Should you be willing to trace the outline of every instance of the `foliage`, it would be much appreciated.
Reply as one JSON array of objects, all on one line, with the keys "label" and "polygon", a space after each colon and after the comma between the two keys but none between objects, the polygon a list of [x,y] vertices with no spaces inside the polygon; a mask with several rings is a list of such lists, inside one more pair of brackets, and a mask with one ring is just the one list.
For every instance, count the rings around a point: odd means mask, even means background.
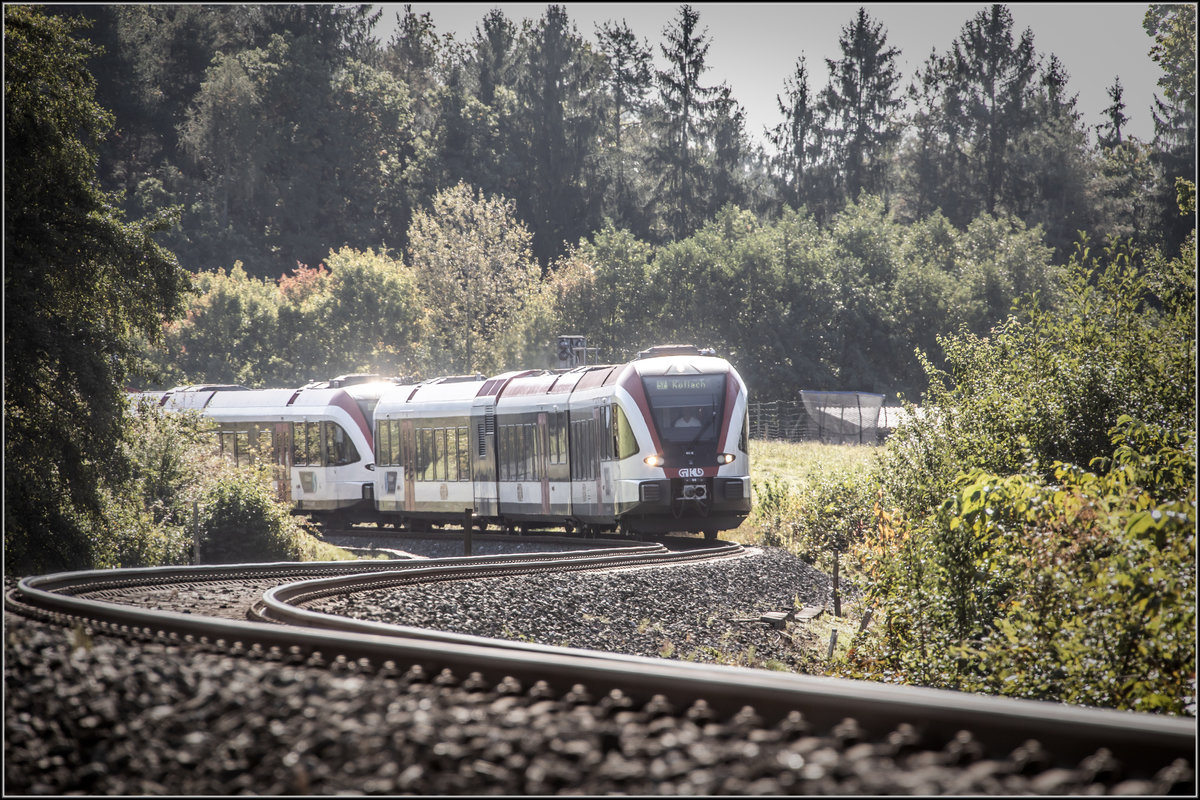
[{"label": "foliage", "polygon": [[1111,431],[1112,457],[1095,461],[1096,472],[1056,461],[1050,478],[1029,470],[1006,476],[977,469],[962,475],[935,519],[923,522],[875,507],[876,526],[855,552],[872,588],[870,601],[883,619],[869,634],[859,637],[841,672],[849,676],[1123,709],[1182,713],[1195,689],[1195,432],[1184,435],[1123,416]]},{"label": "foliage", "polygon": [[834,445],[811,442],[791,443],[750,440],[750,455],[754,475],[752,512],[739,535],[767,546],[782,547],[827,571],[832,569],[835,550],[845,554],[873,523],[872,509],[877,491],[871,471],[875,448]]},{"label": "foliage", "polygon": [[104,523],[107,501],[99,487],[101,476],[122,474],[129,466],[119,445],[124,424],[125,400],[122,393],[135,334],[157,338],[162,317],[177,313],[188,280],[173,256],[154,243],[153,233],[171,220],[170,209],[146,221],[126,221],[113,196],[98,188],[96,147],[111,125],[111,116],[95,102],[95,81],[85,68],[91,47],[72,36],[77,23],[44,14],[33,6],[5,6],[5,488],[5,563],[18,570],[89,565],[97,553],[91,529]]},{"label": "foliage", "polygon": [[1157,219],[1151,229],[1155,234],[1152,238],[1170,256],[1184,242],[1195,224],[1195,213],[1177,215],[1175,188],[1177,179],[1194,179],[1196,162],[1196,6],[1189,4],[1152,4],[1148,8],[1142,25],[1154,41],[1149,54],[1164,70],[1158,84],[1163,91],[1163,97],[1155,97],[1153,114],[1155,133],[1151,157],[1157,169],[1153,198]]},{"label": "foliage", "polygon": [[1051,312],[1033,301],[983,337],[967,331],[940,338],[949,368],[945,372],[924,361],[931,387],[920,417],[897,431],[880,475],[892,500],[913,513],[929,507],[948,492],[958,472],[976,467],[1000,474],[1011,474],[1026,468],[1048,470],[1053,462],[1084,463],[1104,455],[1108,445],[1107,429],[1124,414],[1178,431],[1194,426],[1193,388],[1195,383],[1194,278],[1184,260],[1150,259],[1158,267],[1138,266],[1139,254],[1125,242],[1111,242],[1098,258],[1083,241],[1066,270],[1061,307]]},{"label": "foliage", "polygon": [[292,561],[302,560],[306,547],[311,547],[302,522],[291,514],[287,505],[277,501],[267,469],[228,471],[208,486],[202,498],[200,554],[202,563],[226,563]]},{"label": "foliage", "polygon": [[512,331],[521,329],[528,319],[523,313],[534,296],[541,276],[530,249],[530,232],[516,219],[512,202],[496,197],[485,197],[462,183],[437,195],[430,209],[416,212],[410,233],[409,257],[430,315],[431,328],[438,336],[430,344],[430,363],[442,374],[502,371],[509,362],[504,344],[514,345]]},{"label": "foliage", "polygon": [[123,446],[133,466],[126,481],[118,484],[106,480],[104,487],[109,506],[105,524],[94,538],[97,550],[92,567],[96,568],[148,566],[190,563],[192,555],[192,510],[206,483],[224,467],[211,453],[211,443],[204,437],[200,417],[193,413],[165,414],[149,400],[141,400],[133,414]]}]

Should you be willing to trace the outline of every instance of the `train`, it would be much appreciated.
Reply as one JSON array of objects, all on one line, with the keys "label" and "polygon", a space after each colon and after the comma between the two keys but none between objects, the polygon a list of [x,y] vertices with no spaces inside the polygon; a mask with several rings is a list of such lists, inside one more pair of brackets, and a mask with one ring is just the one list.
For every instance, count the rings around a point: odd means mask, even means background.
[{"label": "train", "polygon": [[614,531],[630,536],[681,533],[701,534],[710,539],[739,526],[751,509],[747,386],[734,367],[711,351],[686,344],[651,347],[627,363],[436,378],[422,381],[384,380],[364,375],[345,376],[295,389],[254,390],[232,385],[193,385],[135,397],[167,411],[194,410],[210,422],[220,451],[239,464],[269,463],[277,497],[320,522],[367,523],[419,531],[464,524],[513,532],[552,528],[588,535]]}]

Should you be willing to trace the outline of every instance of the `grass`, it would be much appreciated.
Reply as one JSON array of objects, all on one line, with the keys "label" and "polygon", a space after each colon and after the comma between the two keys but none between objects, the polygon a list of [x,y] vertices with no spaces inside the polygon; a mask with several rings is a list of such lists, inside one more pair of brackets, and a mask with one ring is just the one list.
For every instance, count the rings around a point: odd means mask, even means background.
[{"label": "grass", "polygon": [[824,444],[817,442],[795,442],[750,440],[750,458],[752,483],[759,484],[771,479],[782,481],[801,491],[814,483],[823,474],[833,471],[855,471],[868,469],[877,450],[870,446]]},{"label": "grass", "polygon": [[798,501],[818,494],[831,475],[865,476],[870,470],[878,448],[868,446],[823,444],[819,442],[792,442],[769,440],[750,440],[750,467],[753,503],[752,512],[739,528],[722,533],[723,538],[746,545],[762,544],[764,528],[770,521],[763,518],[761,493],[766,485],[786,486],[790,497]]}]

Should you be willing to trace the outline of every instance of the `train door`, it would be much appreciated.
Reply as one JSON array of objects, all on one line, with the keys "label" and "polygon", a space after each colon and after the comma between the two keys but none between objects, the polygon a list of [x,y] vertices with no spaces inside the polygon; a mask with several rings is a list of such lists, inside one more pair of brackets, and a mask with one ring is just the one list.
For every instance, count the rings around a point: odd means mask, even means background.
[{"label": "train door", "polygon": [[593,408],[593,420],[592,431],[593,443],[592,448],[596,481],[595,492],[596,499],[595,514],[604,515],[610,505],[611,495],[608,473],[607,469],[609,465],[605,462],[603,447],[606,427],[605,420],[605,414],[608,410],[607,405],[602,405],[599,400]]},{"label": "train door", "polygon": [[498,473],[494,398],[486,398],[485,402],[478,402],[473,406],[470,417],[471,423],[470,437],[472,460],[472,476],[475,514],[485,519],[493,518],[499,515]]},{"label": "train door", "polygon": [[292,443],[291,438],[292,424],[288,422],[276,422],[273,427],[272,446],[273,482],[278,500],[291,503],[291,461]]},{"label": "train door", "polygon": [[400,435],[401,461],[404,480],[404,509],[412,512],[415,508],[414,493],[415,495],[416,453],[414,423],[412,419],[402,419],[400,423]]}]

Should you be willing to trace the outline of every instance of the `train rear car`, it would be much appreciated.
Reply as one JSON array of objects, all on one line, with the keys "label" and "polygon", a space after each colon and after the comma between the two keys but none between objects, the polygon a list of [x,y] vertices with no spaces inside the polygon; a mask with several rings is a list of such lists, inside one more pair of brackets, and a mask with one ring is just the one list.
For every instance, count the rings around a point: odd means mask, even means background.
[{"label": "train rear car", "polygon": [[161,404],[165,410],[195,410],[212,423],[220,451],[239,465],[270,463],[277,497],[292,504],[295,511],[343,521],[373,520],[375,516],[373,463],[374,445],[366,409],[373,405],[369,389],[358,392],[366,397],[357,399],[352,389],[324,388],[250,390],[231,388],[185,387],[165,393]]}]

